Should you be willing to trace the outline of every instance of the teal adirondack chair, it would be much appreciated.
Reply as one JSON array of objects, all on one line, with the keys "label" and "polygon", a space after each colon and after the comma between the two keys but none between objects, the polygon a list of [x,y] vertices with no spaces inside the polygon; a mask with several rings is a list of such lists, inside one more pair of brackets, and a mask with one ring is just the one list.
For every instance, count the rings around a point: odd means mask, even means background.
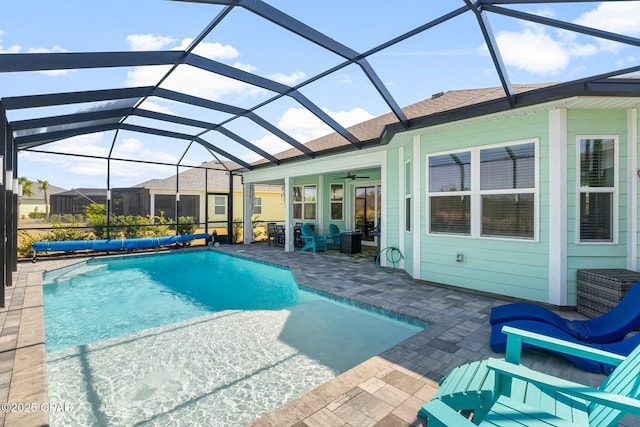
[{"label": "teal adirondack chair", "polygon": [[329,230],[330,234],[329,236],[331,240],[331,247],[332,249],[339,248],[340,246],[340,230],[338,226],[334,224],[330,224],[329,226]]},{"label": "teal adirondack chair", "polygon": [[304,224],[301,228],[301,237],[304,242],[304,244],[300,250],[300,251],[311,250],[315,254],[317,249],[322,249],[325,253],[327,250],[327,235],[318,235],[314,232],[309,224]]},{"label": "teal adirondack chair", "polygon": [[[508,335],[506,359],[490,359],[471,363],[455,369],[445,377],[439,390],[431,401],[423,405],[418,415],[428,418],[430,426],[513,426],[517,425],[536,426],[614,426],[626,414],[640,415],[640,345],[627,357],[505,326],[503,332]],[[614,370],[597,389],[538,372],[519,365],[522,343],[527,343],[616,366]],[[473,423],[468,419],[473,412]]]}]

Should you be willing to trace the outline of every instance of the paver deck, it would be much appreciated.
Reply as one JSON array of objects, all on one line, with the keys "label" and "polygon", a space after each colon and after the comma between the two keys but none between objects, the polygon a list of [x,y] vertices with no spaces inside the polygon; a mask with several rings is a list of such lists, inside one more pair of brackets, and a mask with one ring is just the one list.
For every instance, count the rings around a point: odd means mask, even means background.
[{"label": "paver deck", "polygon": [[[504,298],[413,279],[399,269],[391,273],[376,267],[372,259],[355,259],[297,252],[289,252],[264,244],[221,246],[217,250],[289,267],[301,285],[364,305],[375,307],[426,321],[430,324],[425,330],[359,365],[284,406],[252,422],[251,427],[382,426],[387,427],[424,425],[426,421],[417,417],[418,408],[436,392],[438,381],[452,368],[469,361],[503,356],[492,352],[489,346],[490,327],[488,321],[491,308],[510,301]],[[47,403],[47,392],[41,278],[41,272],[80,261],[76,259],[19,263],[13,287],[7,288],[6,307],[0,310],[0,402]],[[605,376],[585,372],[556,356],[544,352],[524,351],[523,364],[538,370],[590,385],[598,385]],[[39,426],[48,424],[48,414],[42,411],[31,413],[0,413],[0,419],[5,426]],[[623,426],[640,426],[637,417],[625,417]],[[579,314],[569,311],[561,314],[568,317],[582,318]]]}]

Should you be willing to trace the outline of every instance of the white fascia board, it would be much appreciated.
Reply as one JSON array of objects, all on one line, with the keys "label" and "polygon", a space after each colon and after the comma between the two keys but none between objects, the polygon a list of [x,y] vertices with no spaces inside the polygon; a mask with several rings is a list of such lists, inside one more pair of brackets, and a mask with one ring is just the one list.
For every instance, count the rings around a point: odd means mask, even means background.
[{"label": "white fascia board", "polygon": [[350,153],[343,153],[336,155],[296,162],[273,167],[262,168],[257,170],[242,173],[245,182],[256,182],[281,180],[285,177],[320,175],[334,172],[371,167],[378,167],[384,163],[386,148],[378,148]]}]

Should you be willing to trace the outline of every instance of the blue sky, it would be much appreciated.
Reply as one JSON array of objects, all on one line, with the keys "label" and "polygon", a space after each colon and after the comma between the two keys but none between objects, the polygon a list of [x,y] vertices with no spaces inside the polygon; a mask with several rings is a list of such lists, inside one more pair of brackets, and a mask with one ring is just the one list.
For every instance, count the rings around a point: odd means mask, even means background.
[{"label": "blue sky", "polygon": [[[106,2],[71,0],[60,2],[25,0],[5,2],[0,20],[0,53],[166,50],[185,48],[221,10],[220,6],[159,0],[112,1]],[[473,16],[468,13],[368,57],[369,62],[401,107],[420,101],[440,91],[496,86],[500,84]],[[496,15],[488,15],[512,84],[569,80],[639,64],[638,49]],[[197,48],[198,54],[292,86],[342,61],[339,57],[238,7]],[[461,0],[430,2],[407,0],[399,3],[376,0],[325,1],[275,0],[268,3],[356,51],[364,52],[464,4]],[[8,73],[0,76],[0,97],[149,85],[159,81],[167,67],[139,67],[40,73]],[[359,68],[352,65],[303,88],[301,92],[345,127],[388,112],[388,108]],[[538,4],[519,6],[519,10],[637,37],[640,32],[640,1],[621,1],[606,3]],[[18,174],[66,188],[106,187],[106,160],[72,158],[49,154],[21,153]],[[268,91],[181,66],[162,86],[237,106],[251,107],[274,95]],[[212,160],[211,154],[195,144],[184,154],[189,143],[130,132],[119,132],[114,149],[114,156],[174,163],[184,155],[184,165]],[[328,128],[291,99],[284,98],[256,112],[303,142],[328,133]],[[176,173],[175,167],[113,162],[111,187],[132,185],[151,178],[165,177]],[[106,156],[114,138],[114,131],[77,137],[46,146],[47,150]],[[237,120],[228,127],[273,154],[289,147],[248,120]],[[142,107],[218,123],[227,115],[151,98]],[[11,120],[76,112],[79,106],[8,112]],[[248,161],[257,160],[255,155],[212,132],[205,139]],[[195,134],[194,128],[165,125],[166,129]],[[129,123],[147,125],[149,119],[133,118]]]}]

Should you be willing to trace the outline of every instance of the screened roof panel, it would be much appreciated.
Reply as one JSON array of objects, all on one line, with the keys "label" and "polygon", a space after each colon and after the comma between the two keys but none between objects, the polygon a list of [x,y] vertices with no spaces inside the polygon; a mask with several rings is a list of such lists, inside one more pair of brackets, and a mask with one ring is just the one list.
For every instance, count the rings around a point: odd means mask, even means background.
[{"label": "screened roof panel", "polygon": [[[179,47],[183,39],[196,37],[198,30],[203,28],[222,10],[224,6],[200,4],[196,2],[183,2],[148,0],[137,0],[134,6],[129,1],[117,0],[106,2],[93,2],[71,1],[63,3],[57,2],[44,2],[37,0],[23,0],[14,5],[3,4],[3,15],[13,17],[2,21],[4,47],[21,46],[23,52],[37,50],[80,52],[139,50],[159,50],[165,48]],[[131,35],[152,36],[143,40],[133,41]],[[60,26],[69,26],[70,32]]]},{"label": "screened roof panel", "polygon": [[[607,80],[593,85],[590,80],[640,73],[640,1],[575,2],[571,1],[524,2],[431,2],[408,0],[399,4],[358,0],[348,2],[283,0],[113,1],[107,4],[37,3],[29,0],[4,4],[3,14],[17,18],[0,24],[0,97],[16,132],[38,132],[30,139],[17,139],[20,149],[69,136],[73,138],[50,146],[74,149],[84,143],[91,149],[118,134],[117,142],[136,139],[142,142],[126,155],[145,159],[149,149],[173,156],[178,162],[187,147],[201,144],[200,153],[209,156],[211,152],[238,163],[238,168],[253,168],[251,161],[278,163],[277,160],[359,148],[364,144],[385,143],[393,133],[438,120],[452,120],[484,113],[476,104],[490,100],[497,111],[577,94],[634,96],[637,80]],[[524,92],[547,87],[534,97]],[[544,82],[572,83],[552,86]]]},{"label": "screened roof panel", "polygon": [[[429,98],[434,94],[451,90],[500,85],[500,81],[489,56],[484,54],[481,49],[484,43],[481,33],[477,26],[474,16],[467,14],[452,19],[436,27],[387,48],[369,57],[370,63],[377,71],[398,103],[403,107]],[[464,34],[456,34],[455,29],[461,26],[468,29]],[[464,81],[460,80],[460,74],[464,74]]]},{"label": "screened roof panel", "polygon": [[[167,114],[179,117],[183,117],[217,124],[233,117],[232,113],[228,113],[215,109],[202,107],[182,102],[174,101],[170,99],[155,97],[148,97],[140,104],[140,108],[145,110]],[[204,98],[199,99],[204,101]]]},{"label": "screened roof panel", "polygon": [[[347,127],[390,111],[390,108],[360,66],[352,64],[305,86],[299,90],[308,98],[313,100],[339,122],[342,126]],[[336,98],[333,92],[337,87],[342,95]],[[362,105],[368,105],[364,109]]]},{"label": "screened roof panel", "polygon": [[[370,49],[436,18],[440,15],[462,6],[462,2],[430,2],[427,8],[422,0],[407,0],[399,4],[391,2],[375,2],[364,0],[357,0],[345,2],[337,0],[302,2],[283,0],[277,0],[270,3],[320,32],[347,46],[360,52],[364,52]],[[328,17],[326,10],[334,11]]]},{"label": "screened roof panel", "polygon": [[[218,74],[194,67],[186,65],[180,65],[160,86],[160,87],[189,95],[229,104],[244,108],[248,108],[273,96],[275,93],[267,89],[241,81],[235,80],[224,75]],[[246,71],[239,67],[231,67],[230,73],[236,70]]]},{"label": "screened roof panel", "polygon": [[[199,46],[205,46],[210,58],[254,73],[260,76],[291,86],[296,84],[342,62],[343,58],[312,42],[253,13],[242,8],[234,8],[232,12],[207,36]],[[238,28],[247,29],[239,33]],[[201,54],[196,47],[195,53]],[[290,61],[293,56],[297,61]]]}]

